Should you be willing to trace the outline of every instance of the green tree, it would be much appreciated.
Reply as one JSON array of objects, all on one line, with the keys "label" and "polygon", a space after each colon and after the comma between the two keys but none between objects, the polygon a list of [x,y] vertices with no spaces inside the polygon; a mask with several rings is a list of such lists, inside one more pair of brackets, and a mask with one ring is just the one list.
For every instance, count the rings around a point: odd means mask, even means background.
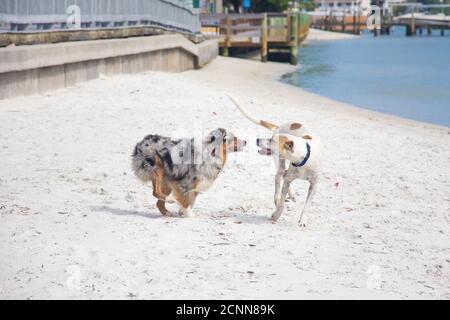
[{"label": "green tree", "polygon": [[305,1],[301,1],[300,4],[300,10],[313,11],[316,7],[316,5],[314,1],[312,0],[307,0]]},{"label": "green tree", "polygon": [[288,0],[253,0],[252,3],[252,11],[255,12],[282,12],[282,11],[287,9],[288,7]]},{"label": "green tree", "polygon": [[[289,2],[293,2],[295,0],[252,0],[252,12],[281,12],[289,8]],[[315,5],[313,0],[301,0],[299,6],[301,10],[306,9],[304,10],[311,11],[315,9]]]}]

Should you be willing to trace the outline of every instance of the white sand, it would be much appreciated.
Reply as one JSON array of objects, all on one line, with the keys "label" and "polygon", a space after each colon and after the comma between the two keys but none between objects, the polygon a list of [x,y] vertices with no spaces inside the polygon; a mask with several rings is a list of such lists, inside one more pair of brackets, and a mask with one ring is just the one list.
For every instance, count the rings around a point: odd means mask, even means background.
[{"label": "white sand", "polygon": [[349,34],[347,33],[333,32],[310,28],[307,39],[301,44],[305,44],[311,41],[323,41],[340,40],[357,39],[360,37],[357,35]]},{"label": "white sand", "polygon": [[[431,298],[450,299],[450,234],[449,129],[396,118],[343,105],[278,82],[273,78],[294,69],[286,65],[219,58],[206,68],[181,74],[149,73],[98,80],[44,95],[0,101],[0,253],[0,298],[187,298],[296,298]],[[226,168],[209,192],[199,197],[196,207],[197,219],[164,218],[156,210],[149,186],[142,185],[133,175],[130,168],[130,155],[135,143],[148,133],[190,137],[196,122],[208,130],[222,125],[252,142],[244,153],[232,155]],[[272,210],[274,167],[270,158],[258,155],[254,143],[257,133],[267,137],[267,132],[254,126],[241,116],[223,95],[230,91],[254,114],[277,123],[295,119],[309,126],[321,137],[326,149],[323,172],[317,196],[309,209],[309,227],[301,230],[296,224],[308,184],[298,181],[293,184],[298,196],[298,203],[291,203],[276,225],[268,220]]]}]

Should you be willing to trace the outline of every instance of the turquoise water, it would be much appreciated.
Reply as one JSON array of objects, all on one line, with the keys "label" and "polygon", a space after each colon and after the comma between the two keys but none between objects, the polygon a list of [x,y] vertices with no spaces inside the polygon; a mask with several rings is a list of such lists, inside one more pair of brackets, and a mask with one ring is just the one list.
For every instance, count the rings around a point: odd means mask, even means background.
[{"label": "turquoise water", "polygon": [[364,35],[360,39],[310,43],[301,48],[299,62],[302,66],[297,72],[284,76],[284,81],[329,98],[362,107],[407,118],[446,126],[450,127],[450,37],[447,30],[445,38],[437,35],[431,36],[405,37],[403,32],[397,29],[394,35],[375,38],[371,35]]}]

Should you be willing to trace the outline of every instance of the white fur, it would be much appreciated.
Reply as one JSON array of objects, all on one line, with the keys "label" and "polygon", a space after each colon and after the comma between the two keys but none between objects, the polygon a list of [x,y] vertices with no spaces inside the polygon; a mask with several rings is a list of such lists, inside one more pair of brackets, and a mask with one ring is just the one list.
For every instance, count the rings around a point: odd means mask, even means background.
[{"label": "white fur", "polygon": [[[323,147],[318,137],[313,134],[303,125],[299,128],[294,130],[290,128],[296,122],[289,122],[283,124],[276,129],[272,131],[272,144],[268,146],[271,150],[274,157],[274,160],[278,167],[277,173],[275,177],[275,186],[274,201],[276,208],[272,215],[272,221],[277,221],[284,209],[284,202],[289,192],[290,195],[290,185],[293,180],[298,179],[307,180],[310,184],[306,200],[303,208],[300,214],[299,225],[305,228],[307,221],[306,210],[316,191]],[[292,151],[281,152],[280,158],[275,158],[275,155],[279,155],[278,144],[279,136],[285,136],[294,143]],[[306,143],[310,144],[311,150],[310,157],[304,166],[300,167],[293,166],[292,163],[300,163],[305,157],[307,152]],[[233,102],[244,115],[247,118],[254,123],[261,124],[261,122],[248,114],[230,97]],[[306,135],[310,136],[313,139],[303,139]],[[286,161],[289,161],[289,165],[286,170]]]},{"label": "white fur", "polygon": [[195,215],[191,207],[183,208],[184,207],[180,208],[179,213],[181,217],[185,217],[186,218],[191,217],[195,217]]}]

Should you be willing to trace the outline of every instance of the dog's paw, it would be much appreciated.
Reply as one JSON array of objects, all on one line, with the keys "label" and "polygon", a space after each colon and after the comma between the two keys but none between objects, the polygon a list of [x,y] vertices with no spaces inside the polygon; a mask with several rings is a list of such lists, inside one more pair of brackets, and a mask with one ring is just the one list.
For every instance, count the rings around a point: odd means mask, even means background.
[{"label": "dog's paw", "polygon": [[192,209],[188,208],[181,208],[179,212],[180,216],[186,218],[194,217],[196,216],[194,212],[193,213]]},{"label": "dog's paw", "polygon": [[271,217],[272,222],[274,223],[278,220],[281,215],[282,214],[277,211],[276,211],[274,212],[273,213]]},{"label": "dog's paw", "polygon": [[300,228],[306,228],[307,224],[306,220],[304,219],[300,219],[298,222],[298,224]]}]

